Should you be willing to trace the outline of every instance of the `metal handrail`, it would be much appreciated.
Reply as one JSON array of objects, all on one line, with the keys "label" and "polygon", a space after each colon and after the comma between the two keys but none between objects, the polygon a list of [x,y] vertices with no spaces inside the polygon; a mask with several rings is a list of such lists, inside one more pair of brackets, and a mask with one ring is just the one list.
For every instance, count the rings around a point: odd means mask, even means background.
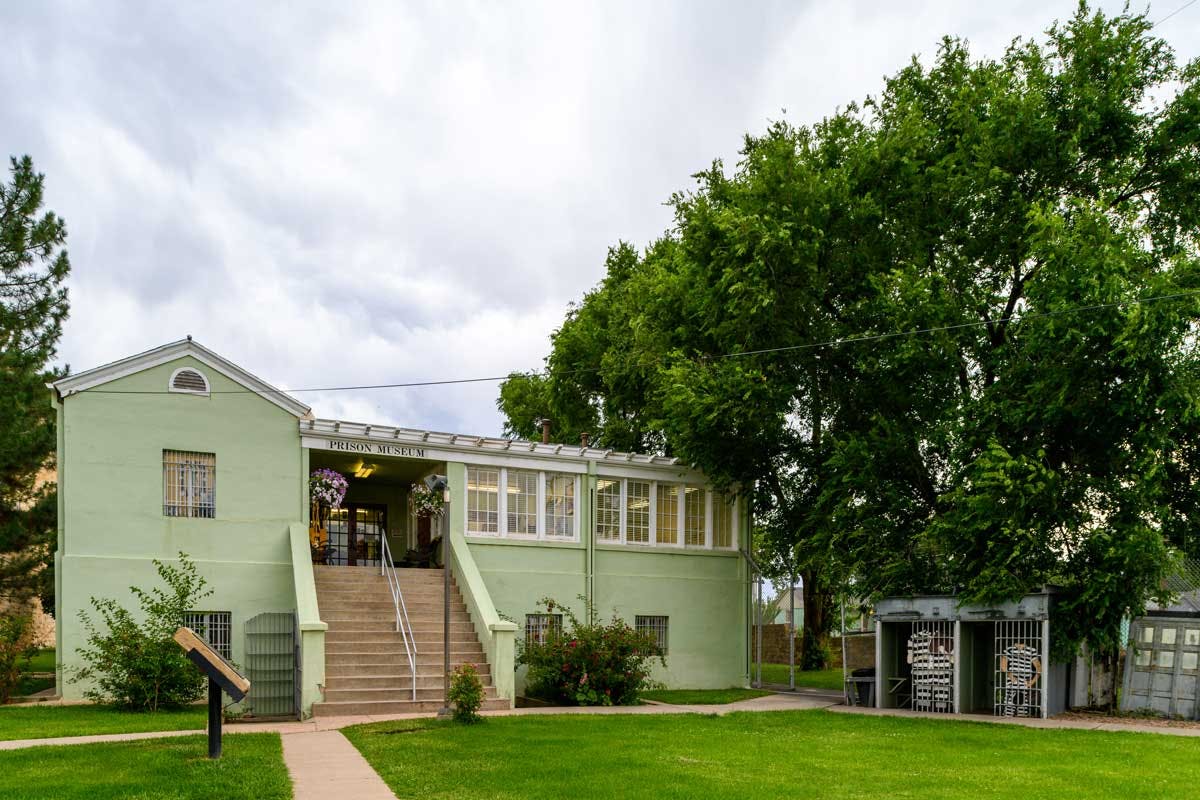
[{"label": "metal handrail", "polygon": [[398,576],[394,567],[386,534],[382,534],[381,565],[381,572],[387,579],[392,596],[396,620],[396,630],[401,633],[409,663],[412,680],[412,698],[415,703],[417,696],[417,673],[415,659],[416,648],[415,637],[410,624],[405,603]]}]

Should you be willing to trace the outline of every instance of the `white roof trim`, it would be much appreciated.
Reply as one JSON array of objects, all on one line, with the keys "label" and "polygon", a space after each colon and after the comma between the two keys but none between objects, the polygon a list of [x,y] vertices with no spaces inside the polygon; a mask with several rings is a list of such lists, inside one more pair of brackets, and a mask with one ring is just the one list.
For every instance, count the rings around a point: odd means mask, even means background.
[{"label": "white roof trim", "polygon": [[[311,417],[311,409],[306,405],[224,358],[189,338],[174,342],[64,378],[49,385],[63,398],[186,356],[191,357],[254,393],[302,419]],[[168,393],[164,386],[163,393]]]},{"label": "white roof trim", "polygon": [[397,442],[456,450],[463,452],[493,451],[499,454],[511,453],[514,445],[534,456],[566,461],[593,461],[636,465],[677,473],[683,472],[695,475],[698,471],[679,463],[677,458],[645,454],[627,453],[592,447],[567,449],[561,444],[477,436],[334,420],[312,418],[299,421],[300,434],[307,436],[325,436],[373,441]]}]

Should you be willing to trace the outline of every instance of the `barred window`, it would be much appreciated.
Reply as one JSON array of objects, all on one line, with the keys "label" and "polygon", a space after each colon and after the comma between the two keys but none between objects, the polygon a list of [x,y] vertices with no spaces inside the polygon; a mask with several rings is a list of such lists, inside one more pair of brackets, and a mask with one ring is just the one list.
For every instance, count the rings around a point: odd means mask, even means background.
[{"label": "barred window", "polygon": [[668,651],[668,628],[669,616],[635,615],[635,630],[639,633],[648,633],[654,636],[659,651],[662,655],[666,655]]},{"label": "barred window", "polygon": [[210,645],[212,649],[226,659],[232,659],[231,643],[232,639],[231,611],[189,611],[184,614],[184,625],[190,628]]},{"label": "barred window", "polygon": [[467,531],[476,534],[495,534],[499,532],[499,470],[476,467],[467,467]]},{"label": "barred window", "polygon": [[648,544],[650,540],[650,486],[648,482],[628,480],[626,486],[626,539],[627,543]]},{"label": "barred window", "polygon": [[656,510],[656,541],[660,544],[676,544],[678,540],[678,508],[679,486],[661,483],[657,485]]},{"label": "barred window", "polygon": [[526,644],[545,644],[553,635],[561,634],[563,614],[536,613],[538,614],[526,614],[525,637]]},{"label": "barred window", "polygon": [[712,503],[713,548],[728,548],[733,547],[733,505],[724,493],[714,493]]},{"label": "barred window", "polygon": [[705,491],[699,487],[689,486],[684,488],[684,542],[685,546],[701,547],[705,545]]},{"label": "barred window", "polygon": [[525,536],[537,536],[537,501],[538,473],[531,471],[508,470],[506,487],[507,531],[508,535]]},{"label": "barred window", "polygon": [[215,453],[163,450],[163,513],[167,517],[215,518]]},{"label": "barred window", "polygon": [[574,538],[574,497],[575,477],[569,474],[547,473],[545,477],[545,536],[557,538]]},{"label": "barred window", "polygon": [[616,479],[598,479],[597,486],[596,534],[599,541],[620,542],[620,510],[621,481]]}]

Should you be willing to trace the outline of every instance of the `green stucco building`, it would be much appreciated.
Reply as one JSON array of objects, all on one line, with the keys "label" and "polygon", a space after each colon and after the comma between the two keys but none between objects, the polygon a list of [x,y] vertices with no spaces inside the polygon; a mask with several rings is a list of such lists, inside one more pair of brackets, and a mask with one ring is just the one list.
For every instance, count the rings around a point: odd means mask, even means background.
[{"label": "green stucco building", "polygon": [[[517,637],[534,636],[560,620],[538,613],[538,599],[551,596],[582,614],[588,600],[604,618],[614,614],[657,635],[668,654],[657,678],[672,688],[720,688],[746,684],[749,670],[750,570],[740,552],[749,538],[745,503],[711,488],[703,475],[668,458],[608,451],[585,446],[527,442],[314,418],[307,406],[188,338],[60,380],[51,386],[58,417],[59,526],[56,559],[58,687],[64,698],[80,698],[83,687],[71,679],[83,633],[78,616],[92,597],[109,597],[134,607],[129,587],[156,583],[153,561],[189,554],[214,591],[194,617],[216,646],[257,677],[262,709],[273,672],[295,692],[292,707],[303,713],[389,713],[440,706],[443,629],[440,569],[391,568],[392,563],[425,556],[448,527],[454,590],[450,639],[455,663],[471,661],[484,667],[491,706],[509,705],[522,688],[522,674],[513,668]],[[345,502],[332,513],[319,542],[310,539],[308,475],[324,466],[350,479]],[[449,506],[444,522],[416,516],[408,501],[410,488],[434,473],[448,476]]]}]

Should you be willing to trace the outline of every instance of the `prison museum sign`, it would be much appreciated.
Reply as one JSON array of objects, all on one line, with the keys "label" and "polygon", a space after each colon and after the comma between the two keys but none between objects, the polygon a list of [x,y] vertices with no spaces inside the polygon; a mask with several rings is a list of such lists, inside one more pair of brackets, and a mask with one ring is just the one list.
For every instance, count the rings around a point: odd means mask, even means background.
[{"label": "prison museum sign", "polygon": [[379,443],[361,442],[341,440],[327,440],[327,446],[330,450],[363,454],[419,458],[425,458],[425,449],[421,448]]}]

